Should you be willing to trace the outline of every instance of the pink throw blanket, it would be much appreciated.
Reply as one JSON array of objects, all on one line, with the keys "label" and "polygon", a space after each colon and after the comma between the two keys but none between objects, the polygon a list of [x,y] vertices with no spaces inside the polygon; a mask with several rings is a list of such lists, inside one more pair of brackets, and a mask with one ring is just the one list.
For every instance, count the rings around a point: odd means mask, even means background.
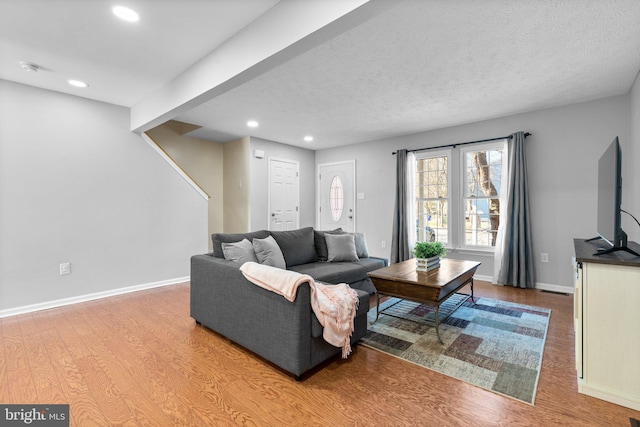
[{"label": "pink throw blanket", "polygon": [[311,306],[323,329],[323,337],[328,343],[337,347],[342,347],[342,357],[346,358],[351,352],[350,337],[354,329],[354,320],[359,302],[357,292],[348,285],[344,283],[336,285],[325,285],[316,281],[310,276],[291,271],[252,262],[246,262],[240,268],[244,276],[253,283],[266,289],[284,296],[287,300],[294,302],[298,286],[303,283],[308,282],[311,290]]}]

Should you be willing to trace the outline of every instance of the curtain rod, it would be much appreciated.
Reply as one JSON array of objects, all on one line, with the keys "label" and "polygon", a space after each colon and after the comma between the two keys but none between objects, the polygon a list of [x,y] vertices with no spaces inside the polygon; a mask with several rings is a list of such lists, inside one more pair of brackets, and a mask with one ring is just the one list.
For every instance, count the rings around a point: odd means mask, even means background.
[{"label": "curtain rod", "polygon": [[[419,149],[407,150],[407,152],[413,152],[424,151],[434,149],[453,147],[454,149],[456,146],[463,145],[472,144],[499,140],[506,139],[512,139],[511,135],[508,136],[500,137],[481,140],[471,141],[444,145],[432,147],[428,147]],[[532,134],[528,132],[524,134],[525,138]],[[398,152],[392,152],[392,155],[396,155]]]}]

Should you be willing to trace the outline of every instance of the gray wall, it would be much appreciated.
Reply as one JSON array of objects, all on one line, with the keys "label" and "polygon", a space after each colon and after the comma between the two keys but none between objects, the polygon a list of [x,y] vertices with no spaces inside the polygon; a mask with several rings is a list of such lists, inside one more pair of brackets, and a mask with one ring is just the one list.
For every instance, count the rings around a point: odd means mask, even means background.
[{"label": "gray wall", "polygon": [[[357,191],[365,194],[365,200],[357,200],[358,229],[366,233],[370,251],[375,255],[388,257],[391,239],[391,226],[394,206],[395,158],[391,152],[401,148],[412,149],[503,136],[521,130],[533,133],[527,140],[527,149],[537,275],[539,287],[572,291],[571,258],[573,254],[573,237],[595,237],[596,220],[597,160],[615,136],[619,136],[625,152],[631,152],[630,102],[628,94],[599,100],[505,117],[486,121],[316,152],[316,163],[322,163],[356,158],[357,166]],[[493,276],[493,254],[456,250],[448,256],[480,260],[482,264],[478,275]],[[623,168],[630,175],[634,165],[629,157],[625,157]],[[625,186],[625,200],[634,199],[637,208],[637,196],[630,193],[633,187]],[[549,263],[540,263],[541,252],[549,253]],[[630,221],[626,219],[623,224],[628,231],[633,228]],[[381,247],[381,241],[386,241],[386,248]]]},{"label": "gray wall", "polygon": [[250,177],[250,162],[249,158],[250,144],[250,137],[244,137],[223,144],[223,224],[223,232],[228,233],[243,233],[249,231],[251,224],[250,214],[251,204],[250,196],[251,192]]},{"label": "gray wall", "polygon": [[[250,137],[250,159],[251,191],[250,198],[251,220],[251,230],[268,229],[268,158],[276,158],[298,161],[300,166],[300,227],[315,226],[315,152],[310,150],[252,137]],[[254,153],[255,149],[264,151],[264,158],[260,159],[255,158]]]},{"label": "gray wall", "polygon": [[[224,225],[223,209],[224,191],[223,144],[182,134],[182,123],[174,121],[170,121],[146,132],[146,133],[175,163],[182,170],[209,196],[208,205],[208,234],[222,232]],[[209,238],[209,249],[212,250],[212,242]]]},{"label": "gray wall", "polygon": [[[207,251],[207,202],[188,184],[139,136],[129,131],[129,109],[0,80],[0,311],[65,299],[187,277],[189,273],[189,256]],[[59,263],[71,262],[71,275],[59,275]]]}]

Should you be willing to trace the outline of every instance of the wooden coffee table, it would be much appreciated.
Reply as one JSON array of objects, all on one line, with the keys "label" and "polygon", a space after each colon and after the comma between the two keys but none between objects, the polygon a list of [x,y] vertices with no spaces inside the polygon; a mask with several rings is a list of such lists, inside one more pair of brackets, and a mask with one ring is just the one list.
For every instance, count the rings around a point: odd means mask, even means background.
[{"label": "wooden coffee table", "polygon": [[[416,260],[412,259],[385,267],[368,273],[377,290],[376,322],[380,313],[379,308],[381,294],[435,306],[434,324],[439,341],[443,343],[439,331],[439,324],[444,320],[469,298],[475,303],[473,296],[473,275],[481,263],[473,261],[460,260],[445,258],[440,261],[440,267],[427,272],[416,271]],[[467,284],[470,284],[471,293],[460,299],[440,319],[440,307],[452,296]]]}]

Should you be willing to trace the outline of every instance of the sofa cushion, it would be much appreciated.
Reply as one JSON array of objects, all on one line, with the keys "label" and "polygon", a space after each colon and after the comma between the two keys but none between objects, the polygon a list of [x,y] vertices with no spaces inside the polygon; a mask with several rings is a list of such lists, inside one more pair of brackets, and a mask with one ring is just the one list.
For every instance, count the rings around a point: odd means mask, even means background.
[{"label": "sofa cushion", "polygon": [[259,231],[246,233],[228,234],[220,233],[212,234],[213,252],[214,256],[218,258],[224,258],[224,254],[221,246],[222,242],[229,243],[241,242],[245,238],[251,242],[254,238],[258,238],[262,239],[269,236],[269,232],[265,230],[261,230]]},{"label": "sofa cushion", "polygon": [[312,226],[300,229],[287,231],[272,231],[270,232],[280,248],[284,257],[287,267],[318,261],[314,243],[314,235]]},{"label": "sofa cushion", "polygon": [[221,244],[222,250],[224,254],[224,258],[231,261],[243,263],[246,262],[258,262],[251,242],[245,238],[241,242],[230,243],[222,242]]},{"label": "sofa cushion", "polygon": [[356,250],[355,241],[355,237],[351,234],[326,234],[325,237],[328,250],[328,262],[346,261],[350,261],[354,262],[359,260]]},{"label": "sofa cushion", "polygon": [[283,269],[287,267],[282,253],[276,241],[271,235],[263,239],[254,238],[252,243],[257,259],[259,263]]},{"label": "sofa cushion", "polygon": [[333,230],[325,231],[314,230],[314,241],[315,249],[317,254],[318,260],[322,261],[326,261],[328,258],[328,249],[326,243],[325,234],[340,234],[343,232],[342,228],[338,228]]},{"label": "sofa cushion", "polygon": [[345,283],[350,284],[368,278],[367,272],[385,267],[385,260],[378,258],[365,258],[357,262],[326,262],[320,261],[313,263],[305,264],[292,267],[290,270],[309,275],[317,281],[328,283]]},{"label": "sofa cushion", "polygon": [[349,285],[353,288],[357,290],[361,290],[368,293],[370,295],[375,295],[377,291],[377,290],[370,277],[354,282],[350,283]]}]

